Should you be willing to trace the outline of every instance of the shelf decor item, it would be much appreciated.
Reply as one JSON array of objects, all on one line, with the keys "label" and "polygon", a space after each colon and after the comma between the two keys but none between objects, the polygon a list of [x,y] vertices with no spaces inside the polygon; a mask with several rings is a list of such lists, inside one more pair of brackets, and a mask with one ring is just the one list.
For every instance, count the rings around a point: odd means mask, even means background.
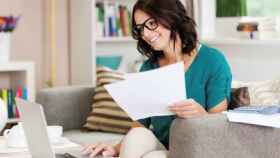
[{"label": "shelf decor item", "polygon": [[11,34],[14,30],[16,27],[17,23],[19,19],[19,17],[15,17],[11,16],[5,17],[0,16],[0,61],[1,63],[5,62],[9,62],[10,56],[11,38]]},{"label": "shelf decor item", "polygon": [[2,131],[2,130],[5,126],[7,122],[8,118],[8,115],[6,107],[2,99],[0,99],[0,131]]},{"label": "shelf decor item", "polygon": [[241,36],[240,36],[241,38],[252,39],[257,39],[258,25],[259,25],[258,22],[239,22],[237,28],[236,28],[238,32],[239,32]]},{"label": "shelf decor item", "polygon": [[110,68],[114,70],[117,70],[119,67],[121,63],[122,57],[123,56],[117,55],[109,55],[105,56],[106,55],[102,56],[97,56],[96,59],[96,65],[101,66],[105,66]]}]

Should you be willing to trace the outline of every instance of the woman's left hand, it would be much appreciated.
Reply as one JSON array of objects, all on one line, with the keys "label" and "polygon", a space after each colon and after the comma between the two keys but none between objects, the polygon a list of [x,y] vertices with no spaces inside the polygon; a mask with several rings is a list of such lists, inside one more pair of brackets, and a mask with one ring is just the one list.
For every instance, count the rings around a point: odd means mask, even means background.
[{"label": "woman's left hand", "polygon": [[175,113],[178,117],[183,118],[191,118],[200,116],[208,114],[206,110],[198,103],[195,100],[191,99],[187,99],[185,100],[173,103],[169,108],[170,111]]}]

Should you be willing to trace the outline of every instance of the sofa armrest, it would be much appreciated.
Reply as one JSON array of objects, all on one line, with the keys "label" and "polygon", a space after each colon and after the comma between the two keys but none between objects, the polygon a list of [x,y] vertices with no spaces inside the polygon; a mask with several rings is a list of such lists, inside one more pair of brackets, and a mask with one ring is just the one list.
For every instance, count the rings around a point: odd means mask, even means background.
[{"label": "sofa armrest", "polygon": [[63,126],[64,130],[81,128],[85,122],[87,116],[90,111],[90,108],[92,103],[92,99],[94,92],[94,87],[88,86],[70,86],[72,87],[67,87],[53,88],[43,89],[38,92],[36,98],[36,102],[42,105],[44,109],[44,111],[48,125],[59,125]]},{"label": "sofa armrest", "polygon": [[170,157],[175,158],[207,158],[211,157],[220,158],[237,158],[235,157],[244,158],[266,158],[264,157],[274,158],[279,157],[280,153],[279,147],[280,145],[280,130],[275,128],[264,127],[252,125],[233,123],[227,121],[226,115],[222,114],[214,114],[199,118],[185,119],[175,119],[171,127],[170,136]]}]

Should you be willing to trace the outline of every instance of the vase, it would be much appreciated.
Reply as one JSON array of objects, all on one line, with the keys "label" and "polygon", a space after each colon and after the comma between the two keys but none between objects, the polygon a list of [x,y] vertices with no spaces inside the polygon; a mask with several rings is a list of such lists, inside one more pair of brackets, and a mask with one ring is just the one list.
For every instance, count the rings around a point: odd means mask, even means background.
[{"label": "vase", "polygon": [[10,49],[11,37],[11,33],[0,32],[0,63],[5,63],[9,62],[10,58]]},{"label": "vase", "polygon": [[7,122],[8,118],[7,108],[2,99],[0,99],[0,131],[2,131],[2,130],[5,126]]}]

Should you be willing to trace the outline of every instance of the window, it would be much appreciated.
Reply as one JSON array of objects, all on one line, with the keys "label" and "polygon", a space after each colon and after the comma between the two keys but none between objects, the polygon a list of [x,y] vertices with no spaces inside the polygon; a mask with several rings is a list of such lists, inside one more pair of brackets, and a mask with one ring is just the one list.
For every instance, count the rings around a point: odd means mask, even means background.
[{"label": "window", "polygon": [[254,17],[267,16],[280,16],[280,0],[216,0],[217,4],[217,17],[229,17],[248,16]]},{"label": "window", "polygon": [[258,16],[256,17],[265,16],[280,16],[280,0],[247,0],[247,4],[248,16],[252,16],[253,17]]}]

